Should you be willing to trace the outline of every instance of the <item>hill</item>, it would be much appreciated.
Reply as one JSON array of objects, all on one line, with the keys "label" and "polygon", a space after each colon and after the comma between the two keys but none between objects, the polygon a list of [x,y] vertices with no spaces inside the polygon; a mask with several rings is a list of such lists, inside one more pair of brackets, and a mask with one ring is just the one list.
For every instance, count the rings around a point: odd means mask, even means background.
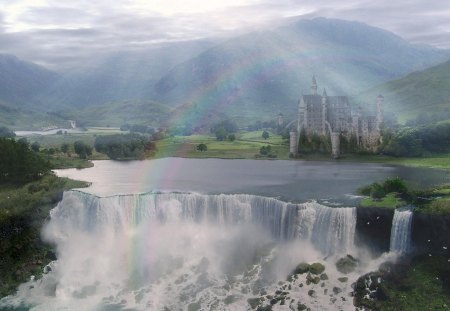
[{"label": "hill", "polygon": [[[450,110],[450,61],[445,62],[427,69],[409,74],[402,78],[384,83],[368,90],[362,93],[359,97],[368,98],[372,97],[376,94],[382,93],[386,99],[386,110],[396,113],[402,122],[403,121],[419,118],[417,120],[424,119],[425,122],[427,116],[433,119],[435,114],[442,116],[441,120],[446,119],[450,119],[449,108]],[[428,121],[440,121],[438,117],[433,120]]]},{"label": "hill", "polygon": [[36,96],[54,84],[60,78],[58,74],[32,63],[23,61],[12,55],[0,54],[0,102],[13,108],[29,108],[35,110],[41,110],[43,103],[36,100]]},{"label": "hill", "polygon": [[[210,119],[227,117],[238,118],[243,125],[256,118],[270,118],[281,112],[286,116],[296,114],[296,102],[302,93],[308,93],[312,74],[316,75],[320,92],[325,87],[329,95],[353,95],[379,84],[440,63],[450,58],[449,51],[414,45],[387,31],[360,23],[333,19],[317,18],[292,20],[282,25],[222,41],[218,39],[179,42],[142,51],[127,51],[117,52],[100,60],[93,59],[89,64],[80,64],[78,69],[67,72],[55,73],[39,66],[21,61],[14,57],[0,55],[0,103],[7,109],[15,109],[15,120],[23,126],[29,127],[25,117],[20,116],[30,112],[44,114],[36,116],[35,120],[44,120],[48,112],[53,116],[79,118],[91,125],[98,117],[101,124],[117,125],[127,118],[139,122],[146,120],[153,124],[159,120],[196,127],[196,122],[201,122],[201,127],[206,126]],[[130,117],[126,116],[125,104],[131,106]],[[139,116],[139,110],[144,111],[143,116]],[[165,110],[159,105],[166,105]]]},{"label": "hill", "polygon": [[125,124],[143,124],[156,127],[160,125],[167,117],[170,113],[171,110],[165,105],[147,100],[128,100],[126,101],[118,101],[110,102],[100,105],[89,106],[81,109],[73,110],[67,112],[63,112],[59,114],[63,119],[73,119],[77,120],[80,126],[107,126],[118,127]]},{"label": "hill", "polygon": [[310,20],[298,20],[273,30],[266,30],[241,36],[214,47],[189,60],[177,65],[155,85],[155,98],[161,102],[168,103],[174,106],[191,104],[202,115],[225,112],[232,116],[262,116],[275,115],[280,111],[288,115],[295,113],[296,103],[303,92],[308,92],[312,74],[316,75],[320,90],[325,86],[329,94],[356,94],[374,85],[400,77],[410,72],[428,67],[448,59],[449,52],[411,44],[392,33],[360,23],[329,19],[319,18]]},{"label": "hill", "polygon": [[39,100],[48,103],[51,107],[62,103],[66,106],[81,108],[114,101],[135,100],[149,100],[154,98],[152,93],[153,85],[174,66],[197,55],[213,45],[215,41],[211,40],[198,40],[186,42],[179,42],[159,47],[138,51],[116,52],[103,59],[95,60],[88,64],[81,64],[79,68],[61,74],[61,79],[45,92],[39,96]]}]

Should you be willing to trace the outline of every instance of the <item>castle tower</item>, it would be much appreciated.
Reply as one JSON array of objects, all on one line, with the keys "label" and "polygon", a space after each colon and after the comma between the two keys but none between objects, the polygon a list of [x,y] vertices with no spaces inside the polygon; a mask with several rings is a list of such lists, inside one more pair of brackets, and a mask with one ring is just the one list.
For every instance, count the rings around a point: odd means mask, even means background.
[{"label": "castle tower", "polygon": [[376,101],[376,106],[377,110],[376,121],[377,130],[380,130],[382,123],[383,125],[384,119],[384,115],[383,108],[384,102],[384,98],[381,94],[377,96]]},{"label": "castle tower", "polygon": [[284,122],[284,117],[282,113],[279,113],[278,117],[277,118],[277,126],[279,127],[283,126]]},{"label": "castle tower", "polygon": [[317,95],[317,84],[316,79],[314,74],[312,78],[311,91],[311,95]]},{"label": "castle tower", "polygon": [[325,122],[327,121],[327,95],[325,87],[323,92],[322,99],[322,135],[326,135],[326,126]]},{"label": "castle tower", "polygon": [[299,139],[297,131],[296,131],[292,129],[290,132],[290,156],[295,157],[298,155],[298,147]]}]

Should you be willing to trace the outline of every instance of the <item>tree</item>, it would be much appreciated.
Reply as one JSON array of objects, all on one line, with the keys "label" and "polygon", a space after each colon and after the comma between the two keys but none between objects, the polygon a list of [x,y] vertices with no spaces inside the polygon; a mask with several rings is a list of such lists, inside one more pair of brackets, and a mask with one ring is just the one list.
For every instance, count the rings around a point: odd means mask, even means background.
[{"label": "tree", "polygon": [[225,129],[227,133],[234,133],[238,131],[238,127],[236,123],[234,121],[230,120],[224,120],[217,123],[211,127],[211,132],[214,133],[220,128],[224,128]]},{"label": "tree", "polygon": [[67,143],[63,143],[61,146],[61,150],[63,153],[67,153],[69,149],[69,144]]},{"label": "tree", "polygon": [[233,141],[237,138],[236,137],[235,134],[229,134],[228,136],[228,140]]},{"label": "tree", "polygon": [[145,136],[135,133],[131,133],[129,134],[120,134],[100,136],[97,137],[94,145],[97,152],[105,153],[109,157],[114,160],[133,159],[142,158],[146,151],[152,151],[156,149],[156,145]]},{"label": "tree", "polygon": [[267,139],[269,138],[269,134],[268,131],[264,130],[262,133],[262,138]]},{"label": "tree", "polygon": [[226,139],[228,133],[227,132],[225,128],[223,127],[218,128],[215,132],[215,133],[217,140],[222,141]]},{"label": "tree", "polygon": [[14,137],[17,135],[13,132],[15,131],[10,130],[9,128],[5,127],[1,126],[3,127],[0,127],[0,137],[5,137],[9,138]]},{"label": "tree", "polygon": [[92,147],[88,145],[82,141],[79,140],[74,142],[74,150],[77,155],[81,158],[84,159],[88,156],[92,155]]},{"label": "tree", "polygon": [[37,142],[33,142],[35,143],[31,144],[31,149],[35,152],[39,152],[40,148],[40,144]]},{"label": "tree", "polygon": [[197,145],[196,149],[201,152],[207,151],[207,145],[203,143],[202,143],[198,145]]},{"label": "tree", "polygon": [[25,143],[6,138],[0,138],[0,183],[16,183],[20,184],[35,180],[39,178],[50,171],[50,164],[42,158],[39,154],[32,151],[27,143]]},{"label": "tree", "polygon": [[268,146],[262,146],[260,149],[260,154],[264,156],[267,156],[271,154],[271,150],[272,150],[270,145],[266,145]]}]

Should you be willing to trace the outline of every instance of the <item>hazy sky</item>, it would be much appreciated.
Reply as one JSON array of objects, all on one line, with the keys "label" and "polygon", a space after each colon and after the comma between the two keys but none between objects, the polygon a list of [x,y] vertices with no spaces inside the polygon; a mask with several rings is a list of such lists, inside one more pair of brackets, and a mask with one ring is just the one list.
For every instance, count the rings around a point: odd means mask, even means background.
[{"label": "hazy sky", "polygon": [[429,44],[440,48],[450,48],[450,1],[444,0],[270,0],[122,0],[0,0],[0,53],[13,54],[23,59],[36,62],[54,68],[69,66],[92,56],[125,49],[138,49],[162,43],[221,35],[228,35],[262,26],[289,17],[303,15],[307,17],[319,16],[361,21],[393,32],[412,42]]}]

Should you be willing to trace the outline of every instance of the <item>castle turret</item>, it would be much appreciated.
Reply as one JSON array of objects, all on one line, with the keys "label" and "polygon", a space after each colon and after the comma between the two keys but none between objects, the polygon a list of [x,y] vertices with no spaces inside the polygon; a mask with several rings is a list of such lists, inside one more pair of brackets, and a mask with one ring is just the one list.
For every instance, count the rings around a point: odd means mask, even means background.
[{"label": "castle turret", "polygon": [[376,121],[377,130],[380,130],[382,123],[383,125],[384,119],[384,115],[383,108],[384,102],[384,98],[381,94],[377,96],[376,101],[377,110]]},{"label": "castle turret", "polygon": [[323,92],[322,99],[322,135],[326,135],[326,126],[325,122],[327,121],[327,95],[325,87]]},{"label": "castle turret", "polygon": [[295,157],[298,155],[298,147],[299,139],[297,131],[296,131],[292,129],[290,132],[290,156]]},{"label": "castle turret", "polygon": [[311,91],[311,95],[317,95],[317,84],[316,79],[314,74],[312,78]]}]

